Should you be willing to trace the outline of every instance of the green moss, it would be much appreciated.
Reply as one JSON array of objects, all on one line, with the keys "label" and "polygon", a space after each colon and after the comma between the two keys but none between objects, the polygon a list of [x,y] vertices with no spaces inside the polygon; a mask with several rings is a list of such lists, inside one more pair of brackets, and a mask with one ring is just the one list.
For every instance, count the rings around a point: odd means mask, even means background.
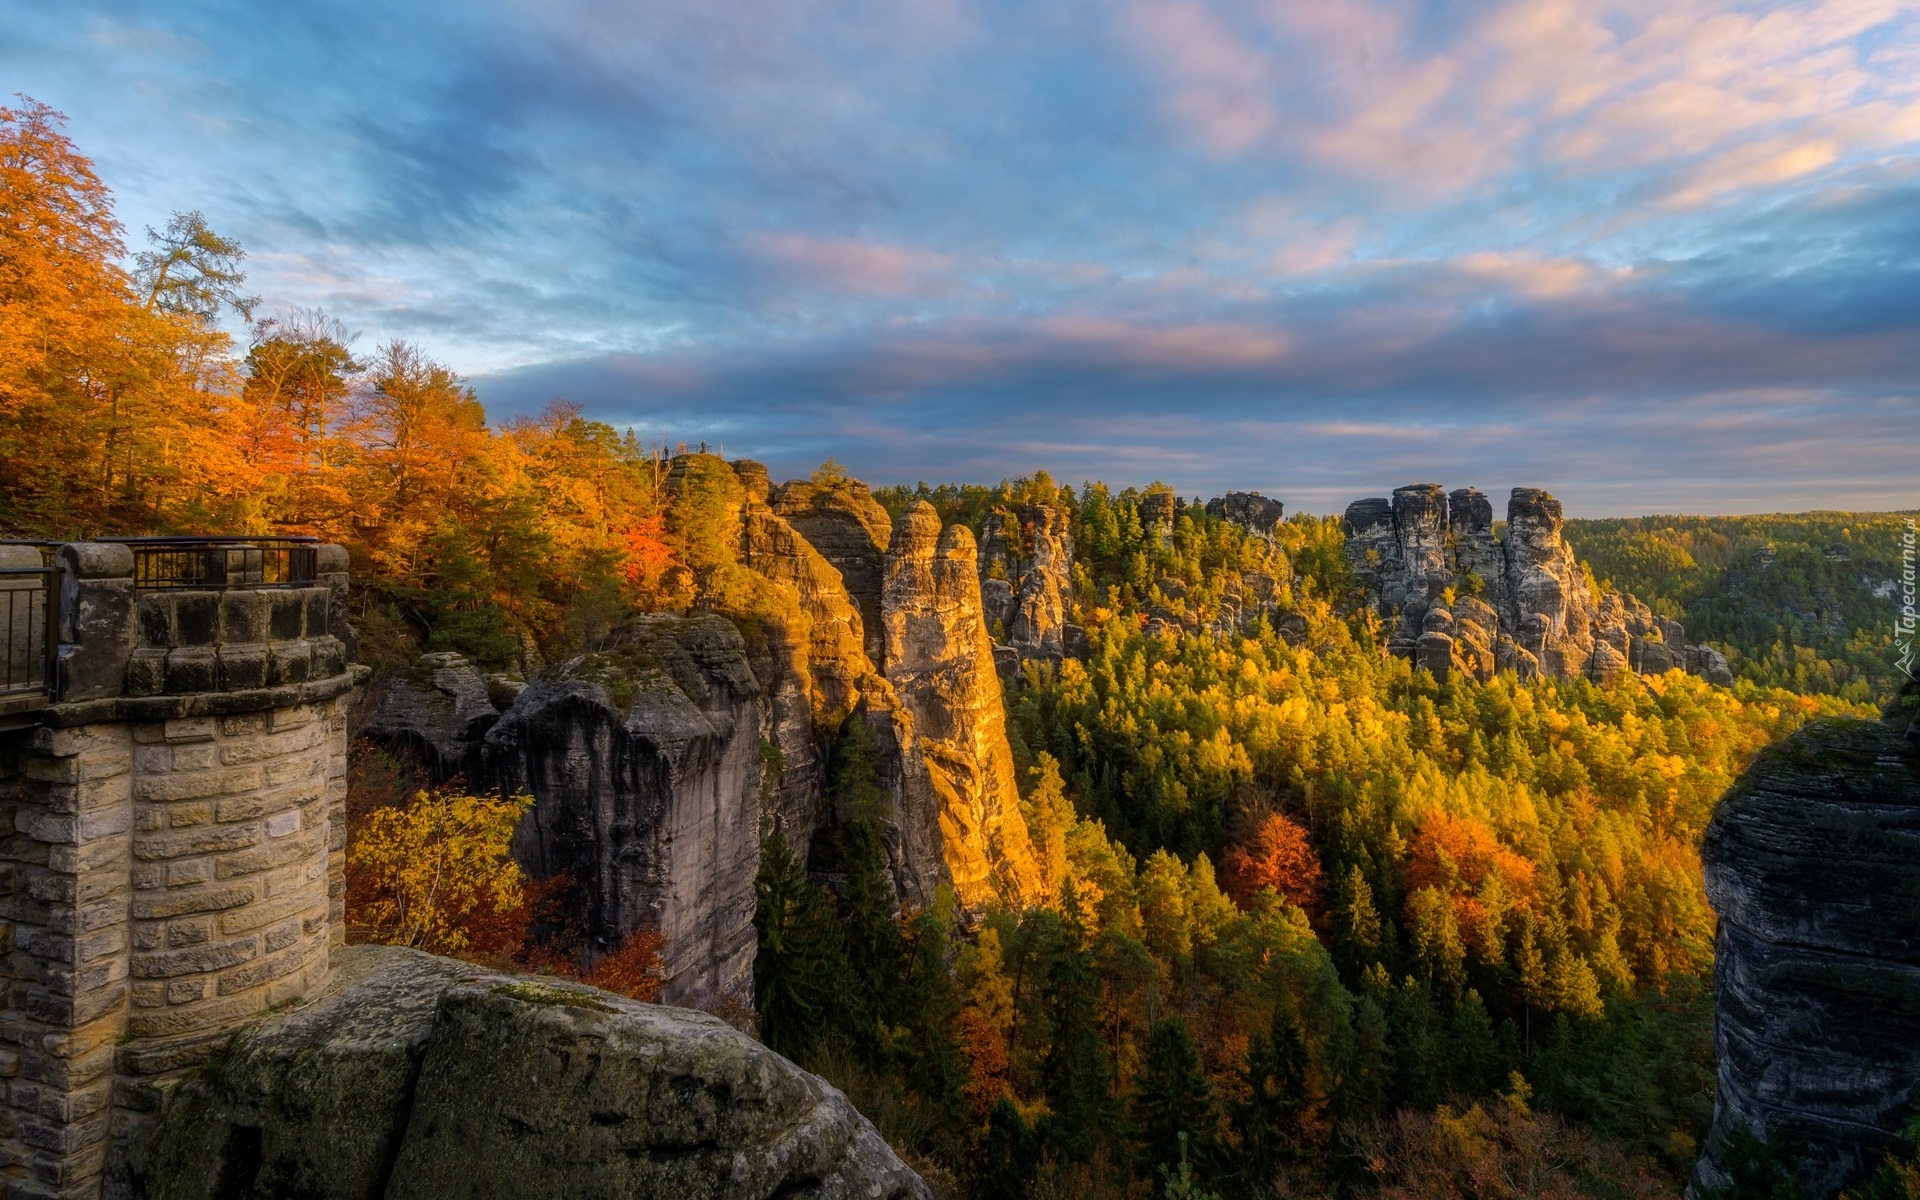
[{"label": "green moss", "polygon": [[551,986],[529,980],[522,980],[492,988],[493,994],[505,996],[526,1003],[539,1005],[569,1007],[612,1013],[620,1011],[582,991]]}]

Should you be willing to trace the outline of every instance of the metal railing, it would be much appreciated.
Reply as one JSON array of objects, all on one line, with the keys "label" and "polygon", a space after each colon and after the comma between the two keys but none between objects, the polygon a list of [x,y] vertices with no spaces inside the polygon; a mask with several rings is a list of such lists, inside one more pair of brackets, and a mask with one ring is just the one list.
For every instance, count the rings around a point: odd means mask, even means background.
[{"label": "metal railing", "polygon": [[296,587],[316,583],[318,538],[303,536],[225,538],[187,537],[102,538],[130,546],[134,557],[134,584],[139,589],[211,589]]},{"label": "metal railing", "polygon": [[56,670],[57,639],[53,627],[57,611],[57,570],[51,567],[30,568],[0,568],[0,728],[4,728],[8,719],[46,707],[51,702]]}]

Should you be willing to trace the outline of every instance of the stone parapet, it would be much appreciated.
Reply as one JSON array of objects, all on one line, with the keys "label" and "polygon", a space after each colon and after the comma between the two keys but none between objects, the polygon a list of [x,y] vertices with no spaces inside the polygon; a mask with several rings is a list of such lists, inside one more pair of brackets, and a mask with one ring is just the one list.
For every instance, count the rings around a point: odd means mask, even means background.
[{"label": "stone parapet", "polygon": [[123,543],[82,543],[60,547],[59,693],[34,727],[0,737],[0,1170],[9,1197],[98,1197],[112,1146],[157,1109],[163,1090],[222,1048],[240,1026],[271,1008],[320,989],[343,934],[347,701],[364,670],[348,663],[344,553],[321,547],[322,565],[343,568],[304,586],[144,589],[135,585],[133,552]]}]

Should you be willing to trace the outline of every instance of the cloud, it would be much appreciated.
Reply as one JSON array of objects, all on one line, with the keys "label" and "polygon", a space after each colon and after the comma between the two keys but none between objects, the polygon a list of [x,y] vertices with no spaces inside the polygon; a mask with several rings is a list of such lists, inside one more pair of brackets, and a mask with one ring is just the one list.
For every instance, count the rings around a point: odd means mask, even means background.
[{"label": "cloud", "polygon": [[878,477],[994,478],[1034,467],[1267,490],[1337,507],[1343,493],[1448,472],[1484,487],[1524,475],[1601,504],[1895,503],[1909,487],[1890,450],[1914,409],[1920,297],[1920,15],[1898,0],[1506,0],[1452,7],[1397,0],[1133,0],[1026,5],[1006,0],[541,0],[452,5],[341,0],[261,8],[224,0],[48,6],[0,0],[0,64],[22,89],[66,109],[136,229],[192,207],[250,247],[251,286],[275,305],[321,305],[373,339],[409,336],[469,375],[502,413],[567,395],[612,422],[750,449],[796,469],[833,454]]}]

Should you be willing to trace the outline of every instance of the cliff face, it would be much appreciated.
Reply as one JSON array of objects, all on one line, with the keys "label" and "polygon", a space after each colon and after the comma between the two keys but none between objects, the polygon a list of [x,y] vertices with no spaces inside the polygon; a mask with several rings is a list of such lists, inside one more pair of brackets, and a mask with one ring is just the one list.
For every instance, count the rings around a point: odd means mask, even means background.
[{"label": "cliff face", "polygon": [[536,878],[571,873],[581,927],[599,951],[611,950],[638,927],[656,927],[665,937],[663,998],[672,1003],[721,996],[750,999],[755,936],[752,925],[761,823],[762,692],[739,631],[719,616],[650,615],[621,627],[601,652],[570,659],[527,688],[488,733],[483,752],[487,776],[505,791],[533,795],[536,803],[514,834],[514,857]]},{"label": "cliff face", "polygon": [[996,897],[1020,901],[1038,894],[1038,871],[1020,809],[992,645],[983,617],[974,537],[963,525],[942,530],[935,509],[920,501],[896,525],[887,559],[883,612],[886,634],[887,675],[912,720],[916,747],[923,762],[937,809],[945,865],[961,902],[975,905]]},{"label": "cliff face", "polygon": [[1356,500],[1346,511],[1346,552],[1355,573],[1389,622],[1389,648],[1442,677],[1459,669],[1483,679],[1509,668],[1524,678],[1542,673],[1555,678],[1587,677],[1605,683],[1630,672],[1649,674],[1684,668],[1726,687],[1733,681],[1723,658],[1706,647],[1686,647],[1680,623],[1657,616],[1633,596],[1611,591],[1595,597],[1562,534],[1564,519],[1559,501],[1540,489],[1517,488],[1510,494],[1505,541],[1493,537],[1491,502],[1475,488],[1444,492],[1437,484],[1415,484],[1397,489],[1392,497]]},{"label": "cliff face", "polygon": [[1726,1185],[1726,1139],[1739,1128],[1770,1142],[1799,1142],[1804,1148],[1803,1182],[1809,1196],[1828,1197],[1879,1158],[1920,1094],[1920,750],[1903,715],[1899,724],[1840,720],[1816,723],[1761,753],[1717,809],[1701,846],[1708,895],[1719,915],[1715,970],[1718,1081],[1713,1131],[1690,1190],[1697,1196]]},{"label": "cliff face", "polygon": [[884,582],[884,557],[891,534],[891,518],[863,483],[849,480],[825,486],[798,480],[785,483],[770,499],[773,511],[789,523],[838,572],[844,587],[863,620],[863,646],[869,660],[878,667],[884,659],[884,635],[881,617],[881,598]]},{"label": "cliff face", "polygon": [[977,551],[985,622],[1002,625],[1015,662],[1037,659],[1058,662],[1081,644],[1085,633],[1065,620],[1072,603],[1074,549],[1068,512],[1050,505],[1021,505],[1013,522],[994,512],[986,519]]},{"label": "cliff face", "polygon": [[931,1193],[837,1090],[711,1017],[538,978],[500,974],[397,947],[347,946],[334,991],[304,1006],[267,1016],[241,1036],[218,1067],[174,1091],[156,1131],[130,1157],[127,1192],[147,1200],[353,1200],[563,1196],[587,1200],[663,1195],[748,1200],[806,1196],[829,1200],[921,1200]]}]

